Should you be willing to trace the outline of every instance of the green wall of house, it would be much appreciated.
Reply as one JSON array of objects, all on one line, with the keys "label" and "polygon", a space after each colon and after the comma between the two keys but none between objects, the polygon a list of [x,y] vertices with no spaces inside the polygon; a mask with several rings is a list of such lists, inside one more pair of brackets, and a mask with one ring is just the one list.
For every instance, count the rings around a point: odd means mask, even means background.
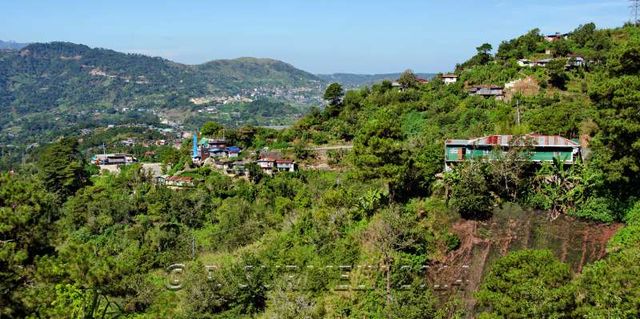
[{"label": "green wall of house", "polygon": [[[496,156],[492,149],[485,148],[481,149],[474,149],[464,146],[446,146],[445,160],[454,162],[471,159],[479,159],[483,158],[492,159]],[[537,149],[532,151],[530,160],[535,161],[552,161],[555,157],[566,162],[573,162],[573,157],[572,148],[545,148],[543,149]],[[461,151],[462,148],[465,151]]]}]

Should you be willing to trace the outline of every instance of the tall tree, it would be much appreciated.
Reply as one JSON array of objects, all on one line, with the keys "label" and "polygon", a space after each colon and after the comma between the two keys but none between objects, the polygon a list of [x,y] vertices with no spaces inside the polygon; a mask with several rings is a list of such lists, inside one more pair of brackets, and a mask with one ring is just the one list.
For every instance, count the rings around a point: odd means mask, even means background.
[{"label": "tall tree", "polygon": [[600,132],[593,143],[596,150],[594,154],[594,161],[600,165],[605,172],[611,188],[626,194],[636,194],[640,189],[639,185],[640,181],[640,112],[638,112],[640,101],[640,77],[637,72],[640,68],[640,64],[637,59],[640,45],[628,45],[620,48],[612,53],[608,59],[608,74],[597,77],[589,92],[591,98],[600,111],[600,115],[597,122],[600,128]]},{"label": "tall tree", "polygon": [[464,163],[451,172],[447,173],[446,180],[450,183],[451,193],[451,198],[450,203],[460,214],[463,218],[478,219],[485,219],[490,216],[493,205],[493,199],[489,188],[488,171],[488,167],[486,163],[479,161],[469,161]]},{"label": "tall tree", "polygon": [[331,83],[327,88],[325,91],[323,98],[328,102],[330,106],[336,106],[340,104],[344,95],[344,91],[342,87],[339,83]]},{"label": "tall tree", "polygon": [[546,69],[549,75],[549,83],[553,86],[559,89],[563,90],[566,88],[566,84],[569,78],[565,70],[566,63],[566,59],[555,59],[548,63]]},{"label": "tall tree", "polygon": [[45,191],[42,184],[31,177],[22,175],[0,174],[0,317],[19,318],[27,315],[22,299],[25,290],[33,281],[34,265],[34,257],[54,252],[51,244],[54,233],[53,224],[57,220],[56,196]]},{"label": "tall tree", "polygon": [[85,161],[78,149],[78,141],[71,138],[64,138],[48,146],[47,146],[38,159],[38,165],[39,171],[48,190],[61,196],[61,198],[66,198],[88,183],[88,174],[85,168]]},{"label": "tall tree", "polygon": [[407,68],[400,76],[398,82],[403,89],[412,88],[418,87],[417,86],[417,77],[412,70],[408,69]]},{"label": "tall tree", "polygon": [[[370,118],[359,132],[354,141],[353,153],[352,159],[357,169],[358,174],[364,179],[375,178],[382,178],[389,186],[393,181],[397,180],[402,173],[402,169],[405,162],[406,152],[402,140],[403,136],[401,128],[395,114],[389,110],[385,109],[381,109]],[[393,193],[390,197],[394,198]]]},{"label": "tall tree", "polygon": [[221,135],[225,127],[218,123],[213,121],[209,121],[204,124],[201,129],[201,133],[203,136],[210,137],[216,137],[219,135]]}]

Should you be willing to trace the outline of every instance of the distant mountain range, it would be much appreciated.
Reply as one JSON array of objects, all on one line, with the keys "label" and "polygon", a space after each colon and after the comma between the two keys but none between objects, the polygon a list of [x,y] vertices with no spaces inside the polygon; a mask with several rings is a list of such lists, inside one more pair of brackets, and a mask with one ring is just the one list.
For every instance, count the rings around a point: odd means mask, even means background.
[{"label": "distant mountain range", "polygon": [[[341,73],[336,73],[332,74],[317,74],[318,77],[328,83],[335,82],[342,84],[345,88],[356,88],[364,86],[368,86],[378,82],[385,80],[393,81],[398,79],[401,73],[373,74],[363,74]],[[420,78],[427,79],[427,80],[432,78],[437,74],[433,73],[415,73]]]},{"label": "distant mountain range", "polygon": [[[65,42],[21,44],[13,42],[0,42],[5,49],[0,50],[0,115],[0,144],[39,139],[45,135],[53,138],[63,130],[74,132],[80,127],[90,127],[123,123],[158,123],[162,120],[172,123],[190,123],[193,127],[207,120],[218,120],[224,123],[238,125],[249,123],[260,125],[278,125],[293,121],[312,106],[322,104],[322,93],[329,82],[338,82],[349,88],[367,85],[386,79],[395,80],[400,74],[384,74],[372,75],[350,74],[315,75],[296,68],[282,61],[249,57],[227,60],[217,60],[197,65],[185,65],[161,58],[135,54],[130,54]],[[244,112],[255,108],[264,110],[259,117],[253,118],[251,112]],[[431,78],[432,74],[419,74],[420,77]],[[223,104],[230,104],[234,107],[219,108]]]},{"label": "distant mountain range", "polygon": [[0,40],[0,50],[5,49],[18,50],[28,45],[28,43],[19,43],[12,41],[4,41]]},{"label": "distant mountain range", "polygon": [[[298,69],[286,63],[271,59],[243,58],[228,60],[217,60],[197,65],[185,65],[157,57],[122,53],[111,50],[64,42],[34,43],[18,49],[0,50],[0,114],[0,142],[26,135],[30,136],[78,125],[101,125],[106,123],[145,122],[156,116],[181,122],[194,115],[204,118],[206,114],[198,112],[207,107],[229,102],[238,104],[259,100],[266,100],[293,105],[302,113],[310,106],[320,104],[325,82],[313,74]],[[245,119],[236,118],[227,120],[234,123],[242,123]],[[272,113],[276,116],[280,113],[274,109]],[[131,110],[139,110],[137,114],[131,114]],[[274,124],[266,118],[265,124]]]}]

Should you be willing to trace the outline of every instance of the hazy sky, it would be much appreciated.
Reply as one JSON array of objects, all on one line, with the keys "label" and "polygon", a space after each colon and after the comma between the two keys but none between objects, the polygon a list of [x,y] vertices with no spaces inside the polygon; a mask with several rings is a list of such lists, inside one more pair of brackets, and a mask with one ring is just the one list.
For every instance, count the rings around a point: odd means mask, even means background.
[{"label": "hazy sky", "polygon": [[195,64],[214,59],[246,56],[269,57],[285,61],[299,68],[315,73],[352,72],[361,73],[376,73],[397,72],[409,68],[417,72],[447,71],[473,54],[480,43],[489,42],[496,48],[501,40],[510,39],[538,26],[544,33],[567,32],[584,23],[594,22],[600,27],[617,27],[630,19],[629,0],[569,0],[565,1],[535,0],[432,1],[428,0],[387,1],[367,0],[284,0],[280,1],[258,0],[190,0],[174,1],[152,0],[76,0],[35,1],[27,0],[0,0],[0,39],[28,42],[68,41],[127,52],[134,52],[163,57],[182,63]]}]

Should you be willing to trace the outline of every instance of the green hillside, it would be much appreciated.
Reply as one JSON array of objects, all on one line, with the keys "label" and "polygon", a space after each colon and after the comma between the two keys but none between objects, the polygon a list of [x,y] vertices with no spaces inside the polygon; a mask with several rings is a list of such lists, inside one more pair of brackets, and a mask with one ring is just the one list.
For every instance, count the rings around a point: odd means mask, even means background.
[{"label": "green hillside", "polygon": [[[591,24],[579,27],[564,38],[548,40],[536,30],[502,44],[495,50],[487,44],[479,45],[477,54],[456,67],[457,82],[446,84],[441,76],[422,84],[411,71],[401,74],[397,86],[388,81],[344,92],[339,84],[329,85],[324,96],[329,103],[323,110],[314,108],[291,127],[279,131],[251,126],[225,127],[209,121],[200,130],[204,138],[226,138],[229,144],[240,146],[248,176],[230,175],[213,164],[192,162],[190,138],[179,147],[159,146],[120,148],[162,163],[165,174],[174,174],[186,184],[164,185],[136,164],[121,167],[120,172],[98,174],[97,166],[87,163],[88,153],[107,139],[158,138],[142,130],[105,129],[96,134],[62,139],[31,151],[16,171],[0,173],[0,289],[0,316],[14,318],[566,318],[636,318],[640,316],[640,61],[640,27],[632,24],[613,29],[597,29]],[[511,136],[508,144],[493,143],[486,156],[463,160],[445,168],[445,142],[499,135]],[[570,164],[557,160],[534,163],[531,153],[546,146],[580,146],[583,153]],[[299,171],[267,173],[256,162],[262,151],[269,158],[274,151],[297,162]],[[269,112],[274,104],[252,105],[254,113]],[[170,73],[182,67],[167,64],[161,73]],[[519,65],[520,58],[543,64]],[[530,133],[545,134],[541,143]],[[575,64],[579,55],[585,63]]]}]

